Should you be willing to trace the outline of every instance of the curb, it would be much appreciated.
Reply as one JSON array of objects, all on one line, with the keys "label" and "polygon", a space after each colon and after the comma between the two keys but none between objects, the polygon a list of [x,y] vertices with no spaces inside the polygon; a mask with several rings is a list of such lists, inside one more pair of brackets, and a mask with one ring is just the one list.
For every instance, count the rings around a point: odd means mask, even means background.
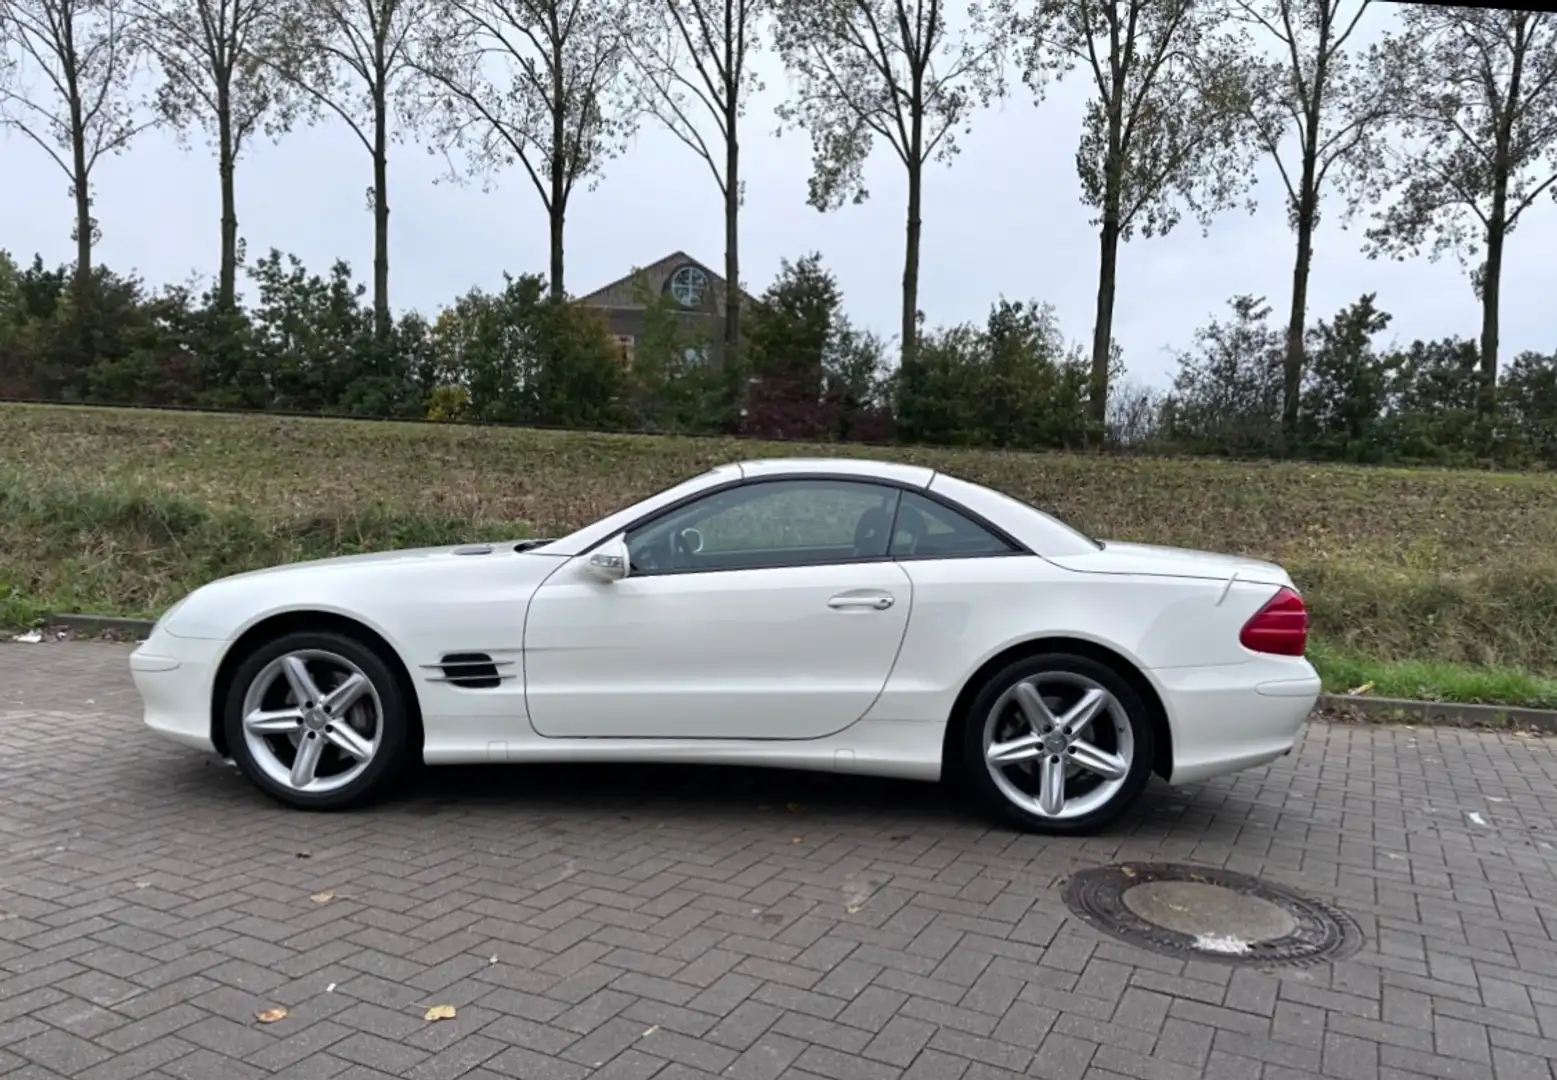
[{"label": "curb", "polygon": [[[1316,709],[1339,711],[1376,723],[1414,723],[1426,726],[1447,726],[1520,730],[1557,736],[1557,711],[1498,705],[1448,703],[1323,693],[1316,704]],[[155,626],[152,620],[58,612],[47,619],[48,626],[92,633],[108,631],[148,635]]]},{"label": "curb", "polygon": [[1498,705],[1448,703],[1337,694],[1321,694],[1316,708],[1350,713],[1368,721],[1380,723],[1413,723],[1428,726],[1447,726],[1532,731],[1550,735],[1557,734],[1557,711]]},{"label": "curb", "polygon": [[48,626],[64,629],[91,632],[115,631],[137,633],[143,635],[150,634],[156,623],[150,620],[82,614],[56,613],[49,616],[45,621]]}]

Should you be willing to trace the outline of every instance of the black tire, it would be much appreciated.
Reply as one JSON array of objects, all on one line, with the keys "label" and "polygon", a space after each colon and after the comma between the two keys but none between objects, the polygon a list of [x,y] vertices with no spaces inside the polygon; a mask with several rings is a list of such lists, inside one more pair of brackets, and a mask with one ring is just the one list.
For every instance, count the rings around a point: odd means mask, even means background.
[{"label": "black tire", "polygon": [[[1150,779],[1154,757],[1154,725],[1149,711],[1136,689],[1112,667],[1086,656],[1053,651],[1015,660],[990,676],[972,700],[962,721],[962,779],[982,806],[1000,820],[1027,832],[1051,835],[1086,835],[1096,832],[1117,819],[1137,801]],[[1114,697],[1126,716],[1134,746],[1127,773],[1115,794],[1093,810],[1070,818],[1046,817],[1013,802],[996,783],[985,760],[984,734],[989,715],[1002,695],[1018,683],[1039,674],[1068,674],[1092,681]]]},{"label": "black tire", "polygon": [[[333,631],[294,631],[260,644],[238,663],[223,704],[224,732],[231,757],[243,773],[266,795],[290,808],[313,811],[336,811],[360,807],[387,794],[408,772],[412,724],[405,695],[395,674],[377,651],[353,636]],[[322,793],[299,791],[271,778],[254,758],[243,730],[243,703],[250,686],[272,660],[300,650],[322,650],[339,655],[357,666],[371,683],[382,709],[382,731],[377,751],[362,773],[344,786]]]}]

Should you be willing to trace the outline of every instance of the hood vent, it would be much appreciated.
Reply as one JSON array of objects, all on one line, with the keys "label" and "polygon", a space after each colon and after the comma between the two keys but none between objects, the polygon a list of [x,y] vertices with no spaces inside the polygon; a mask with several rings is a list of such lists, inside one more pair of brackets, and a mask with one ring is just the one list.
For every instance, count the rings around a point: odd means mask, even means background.
[{"label": "hood vent", "polygon": [[514,678],[514,672],[499,670],[513,666],[511,661],[505,660],[495,661],[489,654],[476,652],[446,653],[438,663],[421,666],[441,673],[429,676],[429,681],[446,682],[469,689],[489,689],[498,687],[504,679]]},{"label": "hood vent", "polygon": [[452,553],[455,555],[482,555],[489,554],[494,550],[491,544],[475,544],[455,548]]}]

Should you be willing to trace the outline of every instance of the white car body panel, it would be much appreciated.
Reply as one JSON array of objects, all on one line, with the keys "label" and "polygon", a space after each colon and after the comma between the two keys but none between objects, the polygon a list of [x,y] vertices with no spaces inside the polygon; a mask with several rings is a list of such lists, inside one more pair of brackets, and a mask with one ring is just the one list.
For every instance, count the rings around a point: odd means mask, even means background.
[{"label": "white car body panel", "polygon": [[[547,737],[622,737],[812,739],[838,733],[864,717],[883,690],[902,644],[913,600],[910,576],[895,562],[760,569],[633,578],[607,584],[584,573],[583,559],[575,559],[544,583],[531,601],[525,638],[526,700],[535,731]],[[865,605],[879,598],[893,605],[881,611]],[[861,606],[830,608],[833,600]]]},{"label": "white car body panel", "polygon": [[[1041,639],[1067,639],[1110,650],[1127,662],[1160,702],[1171,737],[1168,780],[1186,784],[1266,762],[1290,750],[1321,686],[1305,658],[1253,653],[1238,642],[1240,627],[1291,580],[1280,567],[1250,559],[1129,544],[1098,545],[1068,526],[1000,493],[925,468],[853,459],[785,460],[724,465],[567,535],[517,554],[509,543],[475,555],[444,548],[344,557],[235,575],[197,589],[166,614],[130,661],[150,728],[185,745],[212,751],[216,674],[235,643],[254,626],[285,613],[322,613],[352,620],[386,641],[408,673],[423,717],[423,757],[428,763],[623,760],[764,765],[931,779],[941,776],[944,734],[961,694],[983,666],[1010,648]],[[923,558],[640,576],[609,583],[589,575],[589,553],[645,514],[734,481],[798,475],[874,479],[929,492],[975,513],[1025,546],[1029,553],[967,558]],[[489,654],[504,677],[495,689],[467,689],[442,680],[437,661],[459,651]],[[890,607],[829,607],[830,599],[854,593],[891,595]]]}]

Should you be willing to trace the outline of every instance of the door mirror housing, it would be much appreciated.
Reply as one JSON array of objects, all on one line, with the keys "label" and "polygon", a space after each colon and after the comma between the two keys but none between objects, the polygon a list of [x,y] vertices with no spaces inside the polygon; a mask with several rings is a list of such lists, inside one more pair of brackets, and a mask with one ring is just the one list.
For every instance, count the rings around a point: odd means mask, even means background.
[{"label": "door mirror housing", "polygon": [[627,577],[630,571],[630,560],[629,551],[623,536],[618,535],[605,542],[587,558],[586,567],[590,575],[598,580],[609,583],[621,580]]}]

